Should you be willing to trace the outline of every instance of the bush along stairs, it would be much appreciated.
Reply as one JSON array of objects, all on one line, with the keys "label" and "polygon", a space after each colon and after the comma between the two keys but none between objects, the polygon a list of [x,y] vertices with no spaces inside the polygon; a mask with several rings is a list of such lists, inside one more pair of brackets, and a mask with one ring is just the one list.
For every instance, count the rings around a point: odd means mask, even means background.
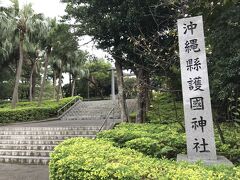
[{"label": "bush along stairs", "polygon": [[[78,137],[95,138],[96,134],[102,129],[102,126],[109,112],[114,106],[118,109],[117,103],[113,103],[112,101],[88,101],[90,102],[77,101],[73,106],[60,116],[58,120],[21,124],[21,123],[10,125],[0,127],[0,162],[5,163],[37,164],[48,164],[49,160],[49,154],[53,151],[54,147],[65,139],[74,137]],[[120,115],[119,110],[117,110],[116,109],[114,117],[110,117],[113,119],[115,118],[119,119]]]}]

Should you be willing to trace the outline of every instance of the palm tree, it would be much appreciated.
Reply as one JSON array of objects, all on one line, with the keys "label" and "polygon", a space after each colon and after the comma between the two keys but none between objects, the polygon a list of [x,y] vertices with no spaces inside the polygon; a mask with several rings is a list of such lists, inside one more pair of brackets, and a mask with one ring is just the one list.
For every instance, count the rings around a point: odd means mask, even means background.
[{"label": "palm tree", "polygon": [[[19,60],[17,68],[16,76],[15,80],[15,84],[13,93],[12,98],[12,108],[15,108],[18,98],[18,89],[22,71],[24,48],[23,49],[24,42],[28,35],[28,38],[35,36],[42,34],[38,32],[42,30],[39,25],[33,10],[31,4],[26,4],[20,11],[15,15],[17,15],[16,18],[17,29],[19,34]],[[37,32],[37,34],[32,34],[35,32]]]},{"label": "palm tree", "polygon": [[47,76],[47,70],[49,58],[49,56],[51,52],[51,46],[47,46],[45,49],[45,55],[44,70],[44,74],[43,79],[41,84],[40,93],[38,104],[38,106],[40,106],[42,102],[43,92],[44,92],[45,84]]},{"label": "palm tree", "polygon": [[[40,58],[41,59],[40,55],[40,51],[38,46],[34,46],[31,48],[33,48],[31,53],[28,51],[29,58],[29,59],[31,62],[31,69],[29,81],[29,101],[32,101],[34,96],[34,85],[35,80],[34,80],[38,71],[37,71]],[[29,54],[31,54],[30,56]]]},{"label": "palm tree", "polygon": [[7,61],[11,53],[14,51],[16,43],[15,32],[14,30],[17,28],[15,21],[15,13],[13,10],[13,8],[8,8],[1,6],[2,5],[6,5],[2,2],[0,2],[0,32],[1,32],[0,39],[0,63]]},{"label": "palm tree", "polygon": [[83,68],[84,63],[87,61],[87,53],[84,52],[80,50],[78,50],[73,53],[72,58],[70,61],[71,63],[71,67],[70,65],[69,71],[72,77],[72,82],[69,83],[71,87],[71,96],[74,96],[75,92],[75,88],[76,80],[79,78],[81,78],[87,75],[87,69]]},{"label": "palm tree", "polygon": [[54,39],[53,39],[55,35],[55,30],[57,26],[56,19],[48,19],[48,21],[49,25],[48,30],[45,37],[45,42],[44,40],[43,45],[45,48],[45,55],[44,70],[44,74],[43,79],[41,84],[40,93],[38,104],[40,106],[42,102],[43,94],[45,86],[45,84],[47,76],[48,65],[49,61],[49,57],[52,51],[52,48]]},{"label": "palm tree", "polygon": [[82,78],[87,75],[88,71],[86,69],[82,69],[82,67],[74,67],[72,70],[72,76],[73,78],[72,83],[71,94],[72,98],[75,94],[75,89],[76,81],[78,78]]},{"label": "palm tree", "polygon": [[77,39],[73,34],[71,31],[70,26],[66,24],[58,24],[54,38],[53,49],[53,54],[60,60],[59,78],[57,92],[57,101],[59,101],[60,97],[61,88],[62,82],[62,74],[64,71],[64,69],[70,61],[72,57],[73,51],[74,53],[77,49],[78,45]]},{"label": "palm tree", "polygon": [[60,66],[61,60],[59,59],[55,56],[51,56],[49,60],[50,63],[49,63],[51,67],[53,80],[53,88],[54,86],[53,91],[53,99],[57,98],[56,97],[56,83],[58,75],[60,71]]}]

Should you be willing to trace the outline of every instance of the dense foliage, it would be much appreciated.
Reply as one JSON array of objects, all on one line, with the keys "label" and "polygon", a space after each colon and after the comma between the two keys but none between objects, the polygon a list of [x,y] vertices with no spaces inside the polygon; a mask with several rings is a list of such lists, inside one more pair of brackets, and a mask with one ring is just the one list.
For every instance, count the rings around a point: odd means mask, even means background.
[{"label": "dense foliage", "polygon": [[107,131],[102,132],[98,134],[98,138],[103,139],[114,142],[115,145],[119,147],[128,147],[142,152],[147,155],[152,155],[150,156],[161,158],[165,157],[170,158],[176,158],[177,153],[182,153],[186,150],[185,143],[185,136],[179,127],[175,124],[162,125],[148,124],[134,124],[128,123],[130,124],[122,124],[118,125],[115,129]]},{"label": "dense foliage", "polygon": [[5,102],[0,104],[0,123],[3,124],[15,122],[20,122],[37,120],[41,120],[53,117],[57,115],[57,110],[58,110],[63,106],[69,102],[76,97],[70,97],[68,98],[64,98],[57,102],[54,100],[49,100],[43,101],[42,105],[40,106],[39,107],[37,102],[19,102],[17,108],[15,109],[11,109],[10,104]]},{"label": "dense foliage", "polygon": [[178,100],[174,94],[157,92],[154,92],[153,95],[150,108],[148,114],[148,118],[149,122],[154,123],[158,123],[167,124],[171,123],[176,122],[183,124],[184,119],[183,114],[183,110],[182,101]]},{"label": "dense foliage", "polygon": [[[148,119],[151,123],[144,124],[124,123],[117,125],[114,129],[98,133],[97,139],[93,140],[78,138],[68,140],[57,146],[51,156],[50,169],[50,178],[54,180],[61,179],[230,179],[238,179],[240,174],[239,164],[240,166],[240,129],[232,123],[221,123],[221,129],[223,130],[226,143],[223,144],[220,140],[217,129],[215,131],[217,154],[225,156],[237,166],[233,168],[228,168],[224,166],[204,166],[200,163],[194,164],[190,164],[183,162],[176,162],[177,154],[186,154],[186,140],[185,133],[182,127],[182,121],[176,120],[175,111],[171,112],[173,104],[173,99],[169,94],[157,93],[153,94],[154,99]],[[178,112],[181,116],[183,114],[180,102],[178,102]],[[161,114],[155,114],[160,110],[156,105],[161,102]]]},{"label": "dense foliage", "polygon": [[51,155],[50,168],[50,180],[68,180],[84,179],[88,180],[101,179],[122,179],[126,180],[153,179],[190,179],[194,180],[196,179],[200,180],[211,179],[240,179],[240,168],[238,167],[212,166],[207,167],[200,164],[177,163],[169,160],[159,160],[145,156],[143,154],[128,148],[118,148],[113,146],[111,142],[100,140],[93,140],[81,138],[73,138],[65,141],[56,147],[54,151]]},{"label": "dense foliage", "polygon": [[[81,93],[79,86],[83,86],[83,91],[85,88],[85,98],[88,98],[88,93],[89,93],[89,97],[99,97],[103,99],[105,96],[109,96],[111,93],[111,70],[110,72],[111,67],[111,63],[103,59],[92,59],[94,60],[90,60],[85,63],[84,68],[87,69],[88,73],[84,78],[80,79],[77,83],[77,89],[78,87],[77,93],[82,94],[84,93],[82,91]],[[83,84],[84,81],[88,83],[87,84]],[[87,92],[88,89],[89,92]]]},{"label": "dense foliage", "polygon": [[[119,147],[128,147],[139,151],[145,154],[160,158],[164,157],[171,158],[175,159],[178,153],[186,153],[186,146],[184,122],[182,103],[181,101],[176,101],[175,96],[168,93],[162,93],[154,92],[153,97],[148,115],[149,124],[145,124],[141,125],[137,124],[121,124],[115,129],[99,133],[98,136],[100,138],[106,139],[112,142]],[[216,143],[217,147],[217,151],[219,155],[223,155],[227,157],[236,164],[240,164],[240,131],[239,127],[229,121],[228,123],[221,123],[220,126],[221,131],[226,142],[223,144],[220,138],[219,129],[215,128]]]},{"label": "dense foliage", "polygon": [[[137,150],[147,155],[151,155],[153,157],[163,158],[164,157],[174,159],[176,159],[178,153],[186,153],[186,145],[185,134],[180,125],[176,123],[170,124],[145,124],[141,125],[137,124],[121,124],[112,130],[102,132],[98,134],[98,138],[107,140],[113,142],[115,146],[120,147],[126,147]],[[232,126],[228,124],[222,124],[222,128],[225,132],[224,134],[226,138],[226,144],[222,144],[218,136],[217,136],[219,132],[215,131],[216,137],[216,141],[217,151],[219,155],[224,155],[236,164],[240,164],[240,131],[238,127]]]}]

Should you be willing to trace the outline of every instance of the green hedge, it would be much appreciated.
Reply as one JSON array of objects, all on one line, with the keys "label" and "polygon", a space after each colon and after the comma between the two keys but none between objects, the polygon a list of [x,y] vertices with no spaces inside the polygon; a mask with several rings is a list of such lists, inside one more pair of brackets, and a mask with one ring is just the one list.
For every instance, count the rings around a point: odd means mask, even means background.
[{"label": "green hedge", "polygon": [[130,124],[123,123],[119,125],[115,128],[116,129],[101,132],[96,136],[99,138],[105,139],[109,141],[114,142],[114,145],[120,147],[128,147],[139,151],[147,155],[152,155],[150,156],[161,158],[165,157],[170,158],[175,158],[177,154],[181,153],[185,153],[186,146],[184,142],[185,142],[185,134],[181,130],[177,124],[163,124],[159,125],[153,124]]},{"label": "green hedge", "polygon": [[55,100],[51,100],[43,101],[42,105],[38,108],[37,102],[19,102],[16,109],[11,109],[9,104],[3,104],[5,105],[0,107],[0,123],[4,123],[3,124],[7,123],[18,122],[22,122],[36,120],[40,120],[53,117],[57,115],[57,110],[59,109],[74,98],[77,98],[75,97],[70,97],[68,98],[64,98],[57,102]]},{"label": "green hedge", "polygon": [[97,139],[95,140],[80,138],[73,138],[65,141],[56,147],[54,151],[51,155],[50,168],[50,180],[86,180],[107,179],[105,180],[113,179],[132,180],[149,179],[153,180],[154,179],[158,180],[165,179],[190,179],[194,180],[217,179],[230,179],[234,180],[240,179],[240,168],[238,167],[231,168],[222,166],[216,166],[206,167],[200,164],[189,164],[184,162],[180,163],[168,160],[160,160],[148,157],[132,149],[114,147],[111,142]]},{"label": "green hedge", "polygon": [[[138,151],[150,156],[154,157],[161,158],[165,157],[169,159],[176,159],[178,153],[186,153],[186,143],[185,134],[182,130],[181,126],[177,123],[167,124],[130,124],[122,123],[114,129],[106,131],[100,132],[97,136],[97,138],[104,139],[113,142],[115,146],[120,147],[127,147]],[[228,124],[222,124],[222,128],[226,139],[226,144],[222,144],[219,139],[217,131],[215,132],[216,136],[216,140],[217,152],[219,155],[223,155],[230,159],[234,164],[240,165],[240,128],[235,127]]]},{"label": "green hedge", "polygon": [[55,115],[55,111],[51,108],[46,108],[42,107],[38,108],[35,107],[31,108],[26,108],[13,110],[9,109],[8,110],[0,111],[0,122],[3,123],[20,122],[35,120],[43,119],[51,117]]}]

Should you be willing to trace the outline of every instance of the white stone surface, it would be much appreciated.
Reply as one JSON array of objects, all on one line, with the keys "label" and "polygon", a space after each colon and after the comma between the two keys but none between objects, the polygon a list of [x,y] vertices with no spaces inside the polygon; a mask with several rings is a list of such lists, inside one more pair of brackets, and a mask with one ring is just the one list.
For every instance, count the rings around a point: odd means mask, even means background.
[{"label": "white stone surface", "polygon": [[[215,160],[202,160],[203,164],[208,165],[222,165],[233,166],[233,163],[226,158],[227,157],[221,156],[217,156],[217,159]],[[180,161],[184,161],[192,163],[195,163],[200,160],[195,160],[189,159],[187,155],[182,154],[178,154],[177,156],[177,160],[178,162]]]},{"label": "white stone surface", "polygon": [[[185,121],[185,125],[187,140],[187,150],[188,158],[194,160],[217,160],[213,127],[212,114],[210,98],[208,75],[205,47],[202,16],[198,16],[196,17],[186,18],[178,20],[179,49],[180,54],[181,72],[182,85],[183,95],[184,113]],[[195,103],[197,99],[197,106]]]}]

